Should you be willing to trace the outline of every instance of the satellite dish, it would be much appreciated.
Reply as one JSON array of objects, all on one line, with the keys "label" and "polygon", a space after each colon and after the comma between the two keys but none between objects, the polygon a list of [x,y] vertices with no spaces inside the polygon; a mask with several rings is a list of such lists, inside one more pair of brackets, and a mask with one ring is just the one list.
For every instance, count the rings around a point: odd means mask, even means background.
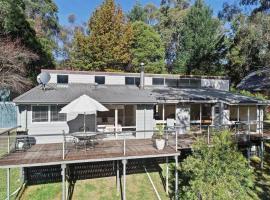
[{"label": "satellite dish", "polygon": [[40,73],[37,77],[37,82],[42,85],[44,86],[47,85],[50,80],[51,77],[49,73],[45,72]]},{"label": "satellite dish", "polygon": [[10,90],[6,88],[2,88],[4,89],[0,89],[0,99],[3,101],[5,101],[9,98],[10,94]]}]

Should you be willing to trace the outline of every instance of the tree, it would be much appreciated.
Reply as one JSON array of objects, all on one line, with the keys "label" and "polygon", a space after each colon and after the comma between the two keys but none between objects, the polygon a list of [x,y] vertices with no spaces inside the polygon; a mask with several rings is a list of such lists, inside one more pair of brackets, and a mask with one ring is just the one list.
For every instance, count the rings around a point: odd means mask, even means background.
[{"label": "tree", "polygon": [[158,13],[159,15],[158,9],[154,4],[150,3],[149,3],[145,5],[144,10],[146,17],[146,23],[150,25],[155,25],[158,21]]},{"label": "tree", "polygon": [[246,75],[252,71],[267,67],[270,65],[269,57],[270,55],[270,40],[269,36],[270,22],[270,16],[262,13],[258,13],[250,18],[242,14],[237,17],[233,20],[232,31],[233,35],[229,39],[230,43],[230,47],[228,52],[226,56],[227,62],[226,69],[228,75],[232,78],[232,82],[235,84],[239,83]]},{"label": "tree", "polygon": [[[270,52],[270,39],[269,35],[270,23],[270,17],[269,13],[270,9],[270,4],[268,0],[239,0],[237,4],[224,4],[223,9],[219,14],[220,19],[225,20],[223,21],[229,25],[230,34],[228,34],[228,44],[229,50],[226,55],[226,72],[231,78],[233,84],[238,84],[246,75],[252,71],[269,66],[270,62],[269,60]],[[247,6],[250,9],[246,9]]]},{"label": "tree", "polygon": [[131,71],[135,72],[139,72],[140,70],[140,63],[143,62],[145,63],[145,71],[149,73],[161,73],[165,71],[164,64],[164,53],[165,55],[163,44],[161,40],[160,35],[150,26],[142,22],[137,21],[132,24],[132,27],[134,36],[133,43],[131,48],[132,58],[132,66]]},{"label": "tree", "polygon": [[180,192],[179,196],[184,199],[203,199],[211,200],[218,199],[222,200],[233,199],[246,200],[259,199],[253,191],[254,183],[253,170],[248,167],[247,161],[242,154],[236,150],[236,146],[232,139],[231,133],[224,131],[225,132],[218,133],[213,137],[213,141],[211,147],[203,140],[198,140],[193,147],[193,153],[184,160],[180,166],[180,179],[179,186]]},{"label": "tree", "polygon": [[137,0],[134,6],[131,10],[127,15],[128,18],[130,22],[141,21],[146,22],[147,18],[146,20],[146,14],[144,9],[142,5],[141,5]]},{"label": "tree", "polygon": [[38,40],[42,46],[44,50],[50,58],[51,60],[55,60],[54,59],[53,53],[56,53],[58,49],[57,43],[59,31],[60,31],[60,27],[57,14],[58,14],[58,10],[57,6],[54,2],[53,0],[23,0],[25,5],[25,13],[27,21],[30,23],[31,27],[35,30],[36,36]]},{"label": "tree", "polygon": [[38,59],[38,56],[30,50],[23,45],[21,43],[19,40],[15,40],[15,41],[10,38],[4,37],[0,37],[0,72],[1,76],[0,83],[1,88],[7,88],[11,90],[13,94],[18,94],[23,92],[31,86],[31,82],[27,76],[27,65],[33,61]]},{"label": "tree", "polygon": [[183,21],[183,25],[180,29],[178,37],[179,37],[179,41],[178,48],[176,54],[176,60],[174,68],[174,72],[186,73],[189,74],[193,73],[198,74],[203,74],[206,72],[213,75],[220,74],[223,72],[222,65],[222,61],[223,55],[226,49],[224,45],[224,35],[221,29],[221,25],[218,19],[212,18],[212,11],[209,7],[204,4],[203,0],[196,0],[194,5],[191,7]]},{"label": "tree", "polygon": [[35,52],[39,57],[39,59],[35,60],[27,64],[27,72],[28,76],[34,78],[39,71],[41,67],[45,67],[49,68],[53,67],[52,57],[48,53],[37,37],[35,30],[31,26],[25,15],[25,4],[23,0],[0,0],[0,37],[9,37],[11,40],[15,40],[19,39],[21,44],[31,51]]},{"label": "tree", "polygon": [[[86,45],[77,43],[77,45],[80,55],[90,55],[91,64],[89,62],[87,69],[90,70],[124,70],[130,64],[131,58],[130,46],[131,46],[133,36],[132,31],[131,24],[127,22],[120,7],[115,5],[114,0],[105,0],[101,6],[95,10],[89,21],[88,28],[90,32],[83,41],[87,41]],[[74,59],[80,60],[82,58],[76,57]],[[75,41],[80,41],[75,36]],[[75,66],[81,68],[84,66]],[[79,63],[86,63],[83,61]]]},{"label": "tree", "polygon": [[173,66],[172,66],[175,60],[176,56],[176,51],[178,47],[179,41],[179,30],[182,26],[183,24],[183,20],[187,13],[189,6],[189,2],[186,0],[162,0],[161,5],[159,11],[159,16],[158,23],[156,26],[157,31],[160,33],[163,42],[165,47],[165,57],[166,61],[167,69],[170,73],[172,70]]}]

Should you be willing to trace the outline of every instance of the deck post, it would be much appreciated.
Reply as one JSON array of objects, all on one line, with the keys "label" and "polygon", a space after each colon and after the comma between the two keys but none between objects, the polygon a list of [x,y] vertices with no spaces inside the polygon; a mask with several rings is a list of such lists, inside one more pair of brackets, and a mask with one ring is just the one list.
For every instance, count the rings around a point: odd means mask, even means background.
[{"label": "deck post", "polygon": [[168,174],[169,176],[169,170],[168,157],[166,157],[166,193],[168,196],[169,192],[169,179]]},{"label": "deck post", "polygon": [[239,129],[240,123],[239,125],[240,119],[240,109],[238,104],[237,109],[237,121],[238,123],[236,127],[237,127],[237,134],[239,134]]},{"label": "deck post", "polygon": [[7,152],[9,155],[10,151],[10,132],[8,131],[7,133],[8,137],[8,141]]},{"label": "deck post", "polygon": [[117,170],[116,173],[116,177],[117,181],[116,179],[117,189],[117,195],[119,195],[120,191],[120,179],[119,166],[119,162],[117,159],[116,163],[117,161],[117,168],[116,166]]},{"label": "deck post", "polygon": [[162,120],[164,124],[165,118],[165,106],[166,105],[162,104]]},{"label": "deck post", "polygon": [[115,111],[115,134],[116,140],[118,137],[118,132],[117,134],[118,128],[118,109],[116,106]]},{"label": "deck post", "polygon": [[175,156],[175,200],[178,200],[178,156]]},{"label": "deck post", "polygon": [[248,106],[248,134],[250,134],[250,106]]},{"label": "deck post", "polygon": [[210,126],[208,124],[207,135],[207,143],[209,146],[210,142]]},{"label": "deck post", "polygon": [[264,161],[264,142],[262,137],[261,142],[261,161],[260,165],[261,169],[263,169]]},{"label": "deck post", "polygon": [[66,200],[66,164],[61,164],[61,169],[62,169],[61,173],[62,177],[62,200]]},{"label": "deck post", "polygon": [[200,133],[202,133],[202,104],[200,104]]},{"label": "deck post", "polygon": [[122,200],[126,200],[126,167],[127,161],[125,158],[123,161],[122,159],[123,169],[123,187]]},{"label": "deck post", "polygon": [[65,144],[66,146],[65,142],[66,144],[65,131],[63,131],[63,138],[62,151],[62,158],[64,161],[65,157]]},{"label": "deck post", "polygon": [[10,168],[7,168],[7,178],[6,182],[7,180],[6,187],[6,192],[7,198],[5,199],[10,200]]}]

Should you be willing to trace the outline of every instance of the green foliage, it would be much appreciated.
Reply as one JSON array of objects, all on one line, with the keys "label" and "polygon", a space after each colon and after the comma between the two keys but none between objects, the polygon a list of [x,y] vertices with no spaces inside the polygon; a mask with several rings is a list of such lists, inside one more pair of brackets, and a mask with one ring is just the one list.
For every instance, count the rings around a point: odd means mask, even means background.
[{"label": "green foliage", "polygon": [[23,46],[29,50],[35,52],[38,56],[40,58],[30,63],[28,63],[27,67],[28,77],[35,77],[38,72],[39,72],[41,67],[45,67],[49,68],[53,67],[53,60],[52,53],[46,50],[47,43],[43,40],[39,38],[34,29],[29,22],[26,17],[26,8],[24,0],[0,0],[0,35],[3,37],[7,37],[16,40],[20,40]]},{"label": "green foliage", "polygon": [[253,170],[248,167],[247,161],[241,153],[236,150],[236,147],[232,140],[232,137],[230,133],[225,131],[214,136],[212,144],[210,148],[204,140],[198,140],[193,147],[193,154],[184,160],[180,167],[180,180],[179,184],[180,192],[179,196],[184,199],[202,199],[213,200],[217,199],[221,200],[234,199],[244,200],[259,199],[253,191],[254,187],[254,183]]},{"label": "green foliage", "polygon": [[[114,0],[105,0],[101,6],[95,10],[89,21],[88,28],[90,30],[90,34],[85,36],[81,35],[75,35],[75,46],[74,50],[79,52],[72,53],[84,56],[73,56],[74,63],[76,63],[75,67],[80,68],[85,68],[88,70],[98,70],[105,71],[111,68],[114,69],[124,69],[129,65],[131,58],[130,46],[131,46],[133,34],[132,33],[132,29],[130,24],[126,22],[126,20],[120,7],[116,6]],[[91,56],[86,60],[82,60],[89,56]],[[88,66],[84,66],[85,63]]]},{"label": "green foliage", "polygon": [[230,91],[234,93],[239,94],[250,97],[252,97],[262,100],[267,100],[268,98],[269,97],[265,96],[261,93],[252,93],[248,91],[244,90],[237,90],[236,88],[232,87],[231,86]]},{"label": "green foliage", "polygon": [[141,5],[137,0],[136,3],[129,13],[128,12],[127,16],[130,22],[132,22],[139,21],[146,22],[146,14],[144,9],[142,5]]},{"label": "green foliage", "polygon": [[269,36],[270,22],[270,16],[266,14],[262,13],[257,13],[251,17],[241,14],[234,18],[232,24],[233,36],[229,38],[230,44],[230,49],[226,57],[228,61],[226,68],[228,74],[232,79],[234,83],[237,83],[251,71],[257,70],[262,67],[269,66],[270,62],[269,60],[270,52],[270,40]]},{"label": "green foliage", "polygon": [[223,70],[221,60],[223,54],[225,50],[224,41],[224,36],[221,30],[221,25],[218,19],[212,18],[212,11],[209,7],[204,4],[203,0],[196,0],[194,5],[190,9],[187,15],[183,21],[183,25],[180,29],[179,39],[180,37],[177,53],[177,58],[175,66],[174,71],[178,73],[197,74],[205,74],[206,71],[208,75],[222,74]]},{"label": "green foliage", "polygon": [[27,20],[30,24],[33,29],[35,30],[38,41],[40,42],[44,50],[50,58],[52,60],[54,60],[53,53],[57,51],[58,46],[57,45],[57,36],[60,30],[60,26],[58,20],[57,13],[58,15],[58,10],[57,6],[54,2],[53,0],[23,0],[25,4],[25,13]]},{"label": "green foliage", "polygon": [[161,6],[159,10],[159,21],[156,26],[157,31],[160,33],[163,42],[165,47],[165,57],[167,65],[167,70],[171,73],[173,61],[175,60],[176,52],[177,49],[179,44],[179,30],[183,25],[183,20],[185,17],[188,11],[189,5],[188,1],[185,0],[181,1],[173,1],[167,0],[161,2]]},{"label": "green foliage", "polygon": [[151,27],[143,22],[141,22],[137,21],[132,24],[133,34],[133,43],[131,47],[132,59],[132,66],[131,71],[135,72],[139,72],[140,70],[140,63],[143,62],[145,63],[145,71],[151,73],[161,73],[165,71],[164,66],[164,48],[159,34]]}]

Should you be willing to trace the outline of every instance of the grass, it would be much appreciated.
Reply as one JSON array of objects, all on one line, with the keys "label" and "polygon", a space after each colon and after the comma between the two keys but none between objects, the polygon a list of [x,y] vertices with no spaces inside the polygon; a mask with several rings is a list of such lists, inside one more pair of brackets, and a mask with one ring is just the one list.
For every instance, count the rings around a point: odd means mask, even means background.
[{"label": "grass", "polygon": [[[106,178],[101,178],[84,180],[80,180],[75,183],[75,185],[72,199],[77,200],[75,199],[86,200],[90,199],[101,200],[118,200],[122,197],[117,194],[116,185],[116,177],[108,177]],[[138,200],[144,199],[145,200],[150,200],[157,199],[156,195],[148,178],[146,173],[127,175],[127,192],[126,190],[127,199]],[[24,200],[55,200],[61,198],[61,183],[54,183],[52,184],[47,184],[32,186],[27,187],[21,199]],[[162,182],[158,172],[151,172],[150,175],[160,195],[162,200],[166,200],[169,199],[166,194],[164,190]]]},{"label": "grass", "polygon": [[[17,189],[21,186],[20,171],[20,169],[16,168],[10,170],[10,194],[11,194]],[[0,169],[0,178],[1,182],[0,187],[0,199],[6,199],[6,184],[7,170],[5,169]],[[11,199],[15,199],[15,197],[13,195]]]},{"label": "grass", "polygon": [[264,167],[262,171],[260,168],[260,162],[258,162],[258,158],[254,161],[253,159],[253,165],[255,168],[255,178],[256,176],[255,186],[256,192],[261,200],[269,200],[270,198],[270,148],[266,148],[264,159]]}]

